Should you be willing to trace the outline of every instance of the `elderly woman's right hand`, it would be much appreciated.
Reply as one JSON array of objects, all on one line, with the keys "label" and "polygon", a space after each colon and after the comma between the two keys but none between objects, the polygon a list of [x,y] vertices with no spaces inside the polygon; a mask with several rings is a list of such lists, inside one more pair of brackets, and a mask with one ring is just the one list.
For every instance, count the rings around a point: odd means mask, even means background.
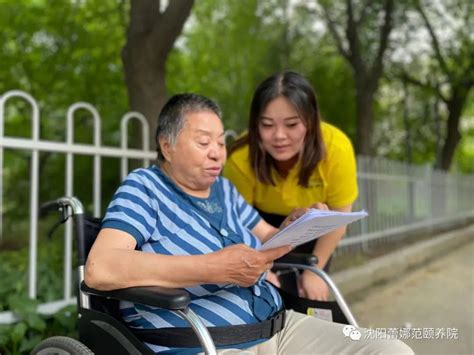
[{"label": "elderly woman's right hand", "polygon": [[229,283],[239,285],[244,287],[248,287],[252,285],[257,281],[261,274],[271,269],[274,260],[286,254],[291,250],[291,246],[283,246],[276,248],[260,251],[249,247],[243,244],[237,244],[225,248],[215,253],[214,254],[216,264],[219,275],[215,275],[217,283]]}]

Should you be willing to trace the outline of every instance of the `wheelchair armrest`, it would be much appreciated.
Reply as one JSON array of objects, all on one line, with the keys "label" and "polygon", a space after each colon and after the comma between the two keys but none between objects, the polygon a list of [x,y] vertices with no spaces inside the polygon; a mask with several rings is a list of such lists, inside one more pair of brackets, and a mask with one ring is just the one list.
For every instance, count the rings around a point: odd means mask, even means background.
[{"label": "wheelchair armrest", "polygon": [[285,268],[287,267],[283,264],[301,264],[305,265],[312,266],[316,265],[318,262],[318,257],[312,254],[294,253],[290,253],[274,261],[274,268],[277,269]]},{"label": "wheelchair armrest", "polygon": [[173,289],[156,286],[136,287],[127,288],[108,291],[101,291],[88,287],[83,281],[81,284],[81,291],[89,295],[91,295],[127,301],[172,310],[184,310],[189,304],[191,300],[188,292],[181,289]]}]

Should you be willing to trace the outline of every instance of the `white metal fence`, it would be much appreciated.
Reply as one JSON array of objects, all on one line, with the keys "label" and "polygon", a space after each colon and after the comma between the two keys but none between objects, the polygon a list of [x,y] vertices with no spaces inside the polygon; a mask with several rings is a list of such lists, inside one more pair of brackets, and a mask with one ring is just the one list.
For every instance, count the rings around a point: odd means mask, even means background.
[{"label": "white metal fence", "polygon": [[[42,140],[40,136],[40,111],[37,103],[31,95],[21,91],[10,91],[0,96],[0,242],[2,235],[4,205],[3,194],[4,150],[23,150],[31,153],[30,165],[29,218],[29,249],[28,294],[30,298],[37,298],[37,267],[39,172],[39,152],[51,152],[64,154],[66,158],[64,195],[74,196],[74,155],[84,155],[93,157],[93,215],[99,217],[102,211],[101,194],[102,158],[110,157],[120,159],[120,179],[124,178],[128,172],[128,159],[140,159],[145,167],[156,155],[155,151],[150,151],[148,143],[149,129],[146,119],[140,113],[130,112],[121,117],[121,147],[103,146],[101,136],[101,118],[96,109],[90,104],[81,102],[70,105],[66,115],[66,142]],[[447,222],[462,218],[474,216],[474,205],[471,200],[474,195],[474,176],[464,176],[435,172],[428,166],[418,167],[381,159],[358,157],[358,173],[360,194],[355,208],[365,208],[370,216],[358,224],[351,225],[346,238],[341,242],[339,250],[356,246],[364,246],[374,240],[380,240],[420,226]],[[13,98],[24,99],[31,107],[32,133],[31,138],[8,137],[4,135],[6,103]],[[75,303],[72,284],[72,225],[67,224],[64,237],[64,273],[63,296],[60,300],[43,304],[37,309],[41,313],[53,313],[66,305]],[[74,143],[74,120],[77,110],[86,110],[92,115],[94,126],[93,145]],[[142,126],[143,145],[141,150],[127,148],[127,127],[131,119],[137,119]],[[17,320],[12,312],[0,312],[0,323],[11,323]],[[234,135],[233,131],[227,131],[226,135]]]},{"label": "white metal fence", "polygon": [[347,235],[338,246],[339,254],[352,247],[366,249],[372,241],[384,242],[394,238],[403,238],[407,233],[427,227],[445,227],[459,222],[463,222],[474,217],[474,175],[464,175],[433,170],[429,165],[419,166],[378,158],[358,156],[358,175],[359,197],[355,204],[354,209],[366,209],[369,213],[369,217],[349,226]]}]

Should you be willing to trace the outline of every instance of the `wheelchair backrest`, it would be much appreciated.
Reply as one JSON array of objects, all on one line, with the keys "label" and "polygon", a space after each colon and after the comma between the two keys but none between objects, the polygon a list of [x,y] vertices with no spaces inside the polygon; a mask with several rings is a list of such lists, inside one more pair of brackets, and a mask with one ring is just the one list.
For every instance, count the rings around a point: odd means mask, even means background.
[{"label": "wheelchair backrest", "polygon": [[84,244],[83,248],[85,255],[86,259],[94,242],[101,228],[102,219],[98,218],[86,216],[84,219],[84,238],[83,242]]}]

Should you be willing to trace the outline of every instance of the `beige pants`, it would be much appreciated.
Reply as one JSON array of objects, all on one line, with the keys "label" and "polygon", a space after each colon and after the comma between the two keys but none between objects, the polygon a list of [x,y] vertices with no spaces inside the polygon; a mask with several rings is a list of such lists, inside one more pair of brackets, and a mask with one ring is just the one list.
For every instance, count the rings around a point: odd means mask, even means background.
[{"label": "beige pants", "polygon": [[[343,332],[344,325],[325,321],[292,311],[287,311],[286,316],[286,323],[283,330],[266,342],[244,350],[238,349],[229,349],[219,350],[218,354],[270,355],[285,354],[387,354],[402,355],[415,354],[408,346],[399,340],[373,339],[364,339],[364,335],[358,340],[352,340],[350,336],[345,336]],[[363,335],[365,330],[359,328]]]}]

